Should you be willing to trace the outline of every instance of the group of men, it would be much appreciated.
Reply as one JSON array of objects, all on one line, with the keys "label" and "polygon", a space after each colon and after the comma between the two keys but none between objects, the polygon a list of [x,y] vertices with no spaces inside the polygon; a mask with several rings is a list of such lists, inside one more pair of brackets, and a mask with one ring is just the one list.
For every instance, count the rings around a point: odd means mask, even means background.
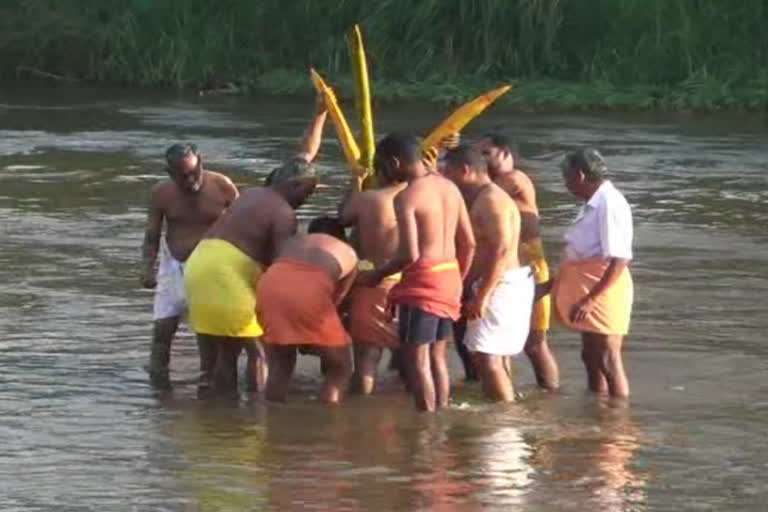
[{"label": "group of men", "polygon": [[[247,354],[246,377],[248,388],[265,391],[267,400],[285,400],[298,353],[320,356],[324,382],[321,399],[332,404],[341,400],[348,387],[363,393],[372,393],[383,349],[388,349],[419,409],[430,410],[448,405],[450,387],[447,357],[448,342],[453,337],[468,379],[478,378],[487,397],[505,402],[515,399],[508,359],[524,351],[531,360],[539,385],[552,390],[558,386],[558,367],[547,343],[548,307],[536,293],[536,285],[549,279],[542,251],[535,191],[530,179],[515,166],[515,149],[500,135],[487,135],[474,145],[463,144],[445,149],[439,163],[425,161],[418,138],[408,134],[390,133],[377,144],[375,156],[377,187],[352,194],[340,205],[338,217],[321,217],[312,221],[306,234],[299,234],[295,210],[315,192],[318,177],[312,164],[320,145],[326,112],[320,101],[298,154],[269,175],[264,186],[239,191],[226,176],[203,169],[202,157],[193,145],[174,145],[165,153],[171,182],[153,187],[143,253],[142,283],[156,288],[150,374],[154,384],[167,386],[170,346],[181,315],[187,310],[191,327],[197,335],[201,368],[200,386],[229,392],[237,388],[237,360],[243,351]],[[344,228],[353,229],[349,240]]]}]

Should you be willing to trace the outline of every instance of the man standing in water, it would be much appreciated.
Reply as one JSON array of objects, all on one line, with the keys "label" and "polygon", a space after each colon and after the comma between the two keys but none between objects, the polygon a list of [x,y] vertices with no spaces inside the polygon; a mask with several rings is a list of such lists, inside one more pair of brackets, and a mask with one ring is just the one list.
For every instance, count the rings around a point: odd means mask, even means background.
[{"label": "man standing in water", "polygon": [[[169,365],[171,345],[181,316],[186,310],[183,279],[183,268],[186,261],[204,234],[216,221],[222,213],[238,196],[237,188],[226,176],[203,169],[202,156],[194,145],[184,144],[175,144],[166,151],[167,172],[172,182],[156,184],[152,189],[147,223],[142,250],[141,281],[143,287],[155,289],[154,310],[154,323],[149,368],[150,379],[153,385],[160,387],[169,387]],[[165,240],[160,240],[164,223],[166,227]]]},{"label": "man standing in water", "polygon": [[[548,265],[544,255],[540,231],[540,221],[534,185],[526,174],[515,167],[516,157],[514,149],[506,137],[496,134],[485,135],[477,145],[486,160],[491,178],[515,201],[519,210],[521,222],[519,253],[521,265],[531,265],[537,285],[549,281]],[[559,372],[557,364],[548,343],[547,334],[550,323],[550,298],[546,296],[535,303],[531,320],[530,331],[525,347],[525,351],[532,364],[539,387],[552,390],[559,386]]]},{"label": "man standing in water", "polygon": [[489,178],[486,162],[478,150],[468,145],[462,145],[446,153],[444,174],[459,187],[466,201],[477,244],[477,249],[466,283],[464,308],[467,324],[463,342],[472,355],[474,366],[479,375],[484,393],[493,400],[514,401],[514,389],[503,358],[516,355],[523,351],[527,339],[534,296],[534,284],[531,267],[519,265],[518,248],[520,217],[515,201]]},{"label": "man standing in water", "polygon": [[[352,381],[352,390],[366,395],[373,392],[378,367],[383,349],[391,349],[395,358],[399,345],[396,324],[386,311],[389,292],[400,278],[399,274],[385,277],[376,287],[357,285],[350,291],[348,329],[354,344],[355,369]],[[376,269],[395,257],[398,247],[398,229],[393,200],[407,186],[382,173],[378,176],[381,187],[360,192],[352,196],[343,209],[340,220],[344,226],[354,226],[358,234],[358,247],[362,270]]]},{"label": "man standing in water", "polygon": [[459,191],[455,185],[443,177],[427,170],[422,161],[419,140],[409,134],[390,134],[377,144],[375,164],[378,173],[391,176],[409,185],[395,197],[395,211],[399,234],[399,242],[396,256],[375,270],[363,275],[363,285],[375,286],[388,276],[402,272],[402,280],[391,290],[390,297],[393,304],[398,305],[399,331],[412,392],[418,409],[428,411],[448,405],[450,386],[446,357],[446,344],[452,328],[452,321],[460,317],[462,282],[474,257],[475,243],[466,207]]},{"label": "man standing in water", "polygon": [[213,376],[215,387],[227,393],[237,390],[237,361],[242,349],[248,354],[247,379],[249,389],[263,390],[266,384],[267,370],[263,349],[256,339],[263,334],[256,316],[256,283],[266,266],[270,264],[284,241],[295,234],[297,225],[295,209],[302,205],[315,190],[317,183],[316,172],[312,163],[319,149],[326,113],[324,103],[319,98],[313,119],[303,139],[300,152],[285,164],[273,170],[269,177],[267,187],[256,187],[246,190],[207,233],[190,257],[185,270],[184,281],[189,308],[190,325],[197,335],[200,354],[201,376],[200,388],[206,388]]}]

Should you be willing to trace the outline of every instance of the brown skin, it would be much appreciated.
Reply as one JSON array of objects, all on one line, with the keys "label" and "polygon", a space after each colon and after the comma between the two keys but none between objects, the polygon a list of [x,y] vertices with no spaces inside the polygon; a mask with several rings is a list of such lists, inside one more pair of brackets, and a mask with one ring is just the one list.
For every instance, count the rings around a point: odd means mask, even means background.
[{"label": "brown skin", "polygon": [[[460,188],[469,208],[469,214],[477,244],[477,248],[467,282],[478,284],[477,292],[464,305],[464,316],[470,320],[481,318],[485,315],[489,299],[505,272],[519,267],[518,246],[520,227],[520,216],[515,203],[500,187],[493,183],[487,173],[464,166],[447,165],[444,174]],[[477,352],[472,354],[473,362],[478,372],[484,393],[493,400],[510,402],[514,400],[514,390],[510,376],[506,370],[503,356]]]},{"label": "brown skin", "polygon": [[[318,233],[297,236],[286,241],[275,261],[286,260],[298,261],[323,268],[331,278],[337,284],[332,299],[335,304],[339,305],[348,292],[357,274],[357,255],[351,246],[329,235]],[[339,403],[343,398],[351,372],[352,363],[348,347],[313,347],[312,353],[319,356],[324,370],[325,380],[321,394],[321,400],[327,403]],[[289,384],[295,365],[299,345],[274,345],[268,344],[266,350],[270,370],[266,388],[266,399],[272,401],[284,401],[288,391]]]},{"label": "brown skin", "polygon": [[[622,353],[623,337],[618,335],[609,335],[587,332],[582,332],[582,358],[587,372],[589,389],[599,394],[606,394],[618,398],[627,398],[631,392],[624,368]],[[575,305],[570,313],[571,321],[584,320],[593,310],[597,298],[615,283],[629,264],[628,260],[620,258],[609,258],[609,263],[600,279],[583,299]],[[590,181],[583,172],[577,169],[565,169],[563,175],[566,187],[571,194],[584,201],[588,201],[602,184],[602,180]]]},{"label": "brown skin", "polygon": [[[258,187],[247,189],[232,206],[206,234],[205,238],[215,238],[230,242],[256,261],[265,266],[270,264],[284,242],[296,233],[297,221],[294,210],[303,204],[316,190],[317,178],[305,178],[281,183],[268,188]],[[216,387],[228,394],[236,388],[237,382],[233,377],[236,373],[237,359],[244,347],[248,356],[246,379],[249,390],[261,391],[265,388],[268,375],[266,362],[267,357],[261,344],[255,339],[217,337],[198,334],[202,377],[213,374]],[[324,103],[318,99],[312,119],[301,141],[299,150],[295,156],[311,162],[317,155],[327,114]]]},{"label": "brown skin", "polygon": [[[341,212],[340,221],[345,227],[354,227],[358,235],[358,249],[361,259],[369,260],[377,267],[392,259],[397,253],[399,240],[397,223],[394,206],[394,198],[406,187],[406,183],[392,183],[384,182],[381,188],[363,191],[352,195]],[[377,370],[382,354],[382,348],[372,345],[355,343],[353,346],[355,362],[355,368],[351,384],[351,391],[367,395],[374,391]]]},{"label": "brown skin", "polygon": [[[515,202],[520,213],[521,224],[520,237],[520,244],[541,241],[540,234],[540,220],[535,188],[530,178],[522,171],[516,168],[514,158],[511,152],[503,150],[494,146],[489,139],[483,139],[476,144],[486,160],[491,177]],[[539,386],[545,389],[553,390],[559,387],[559,369],[548,342],[546,331],[531,329],[525,347],[525,351],[532,365]],[[523,251],[520,255],[520,260],[522,265],[528,264],[527,255]]]},{"label": "brown skin", "polygon": [[[174,166],[166,169],[172,182],[156,184],[151,191],[146,230],[142,247],[142,258],[140,281],[144,288],[156,288],[156,266],[162,233],[163,223],[167,225],[165,235],[171,256],[182,262],[187,259],[205,233],[238,196],[237,187],[223,174],[203,170],[201,156],[189,155]],[[161,387],[169,387],[168,370],[172,342],[179,323],[179,316],[154,320],[149,369],[152,384]]]},{"label": "brown skin", "polygon": [[[395,197],[395,210],[399,234],[399,246],[394,258],[377,269],[361,277],[362,282],[371,286],[377,285],[384,277],[401,271],[422,258],[433,261],[458,260],[462,278],[466,277],[475,252],[475,241],[466,207],[457,187],[442,176],[429,172],[420,160],[413,162],[403,162],[396,158],[383,158],[377,155],[376,168],[383,170],[383,174],[408,182],[408,186]],[[450,392],[450,384],[446,358],[446,340],[440,340],[431,345],[410,345],[403,348],[411,389],[418,409],[428,411],[447,406]]]}]

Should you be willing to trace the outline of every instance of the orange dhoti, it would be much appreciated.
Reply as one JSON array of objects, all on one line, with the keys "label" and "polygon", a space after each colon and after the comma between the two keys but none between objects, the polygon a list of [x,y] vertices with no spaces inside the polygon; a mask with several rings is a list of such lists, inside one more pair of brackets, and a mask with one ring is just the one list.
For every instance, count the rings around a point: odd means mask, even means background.
[{"label": "orange dhoti", "polygon": [[298,261],[280,260],[269,267],[258,282],[257,299],[264,302],[258,302],[258,315],[265,332],[263,339],[267,344],[282,345],[312,345],[330,347],[343,346],[349,344],[349,337],[343,326],[334,301],[336,283],[323,268]]},{"label": "orange dhoti", "polygon": [[382,348],[395,349],[399,347],[399,340],[396,323],[387,313],[388,297],[391,288],[397,283],[397,279],[386,278],[377,287],[355,286],[349,294],[349,318],[348,323],[349,333],[354,343],[359,344],[371,345]]},{"label": "orange dhoti", "polygon": [[566,326],[577,331],[611,335],[624,335],[628,334],[633,300],[633,282],[629,270],[626,266],[616,281],[596,298],[594,307],[586,319],[578,322],[571,322],[571,312],[574,306],[586,296],[602,277],[609,264],[609,260],[592,259],[584,260],[565,261],[560,267],[551,293],[557,318]]}]

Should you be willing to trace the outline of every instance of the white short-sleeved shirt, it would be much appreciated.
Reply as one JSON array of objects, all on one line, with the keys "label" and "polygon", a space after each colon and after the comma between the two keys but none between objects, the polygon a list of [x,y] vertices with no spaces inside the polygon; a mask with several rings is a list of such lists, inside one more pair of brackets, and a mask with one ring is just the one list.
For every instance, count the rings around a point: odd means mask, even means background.
[{"label": "white short-sleeved shirt", "polygon": [[600,186],[590,199],[585,203],[575,220],[565,234],[566,247],[564,256],[569,260],[598,259],[618,258],[631,260],[633,256],[632,252],[633,226],[631,210],[629,204],[625,198],[613,185],[610,181],[606,180]]}]

